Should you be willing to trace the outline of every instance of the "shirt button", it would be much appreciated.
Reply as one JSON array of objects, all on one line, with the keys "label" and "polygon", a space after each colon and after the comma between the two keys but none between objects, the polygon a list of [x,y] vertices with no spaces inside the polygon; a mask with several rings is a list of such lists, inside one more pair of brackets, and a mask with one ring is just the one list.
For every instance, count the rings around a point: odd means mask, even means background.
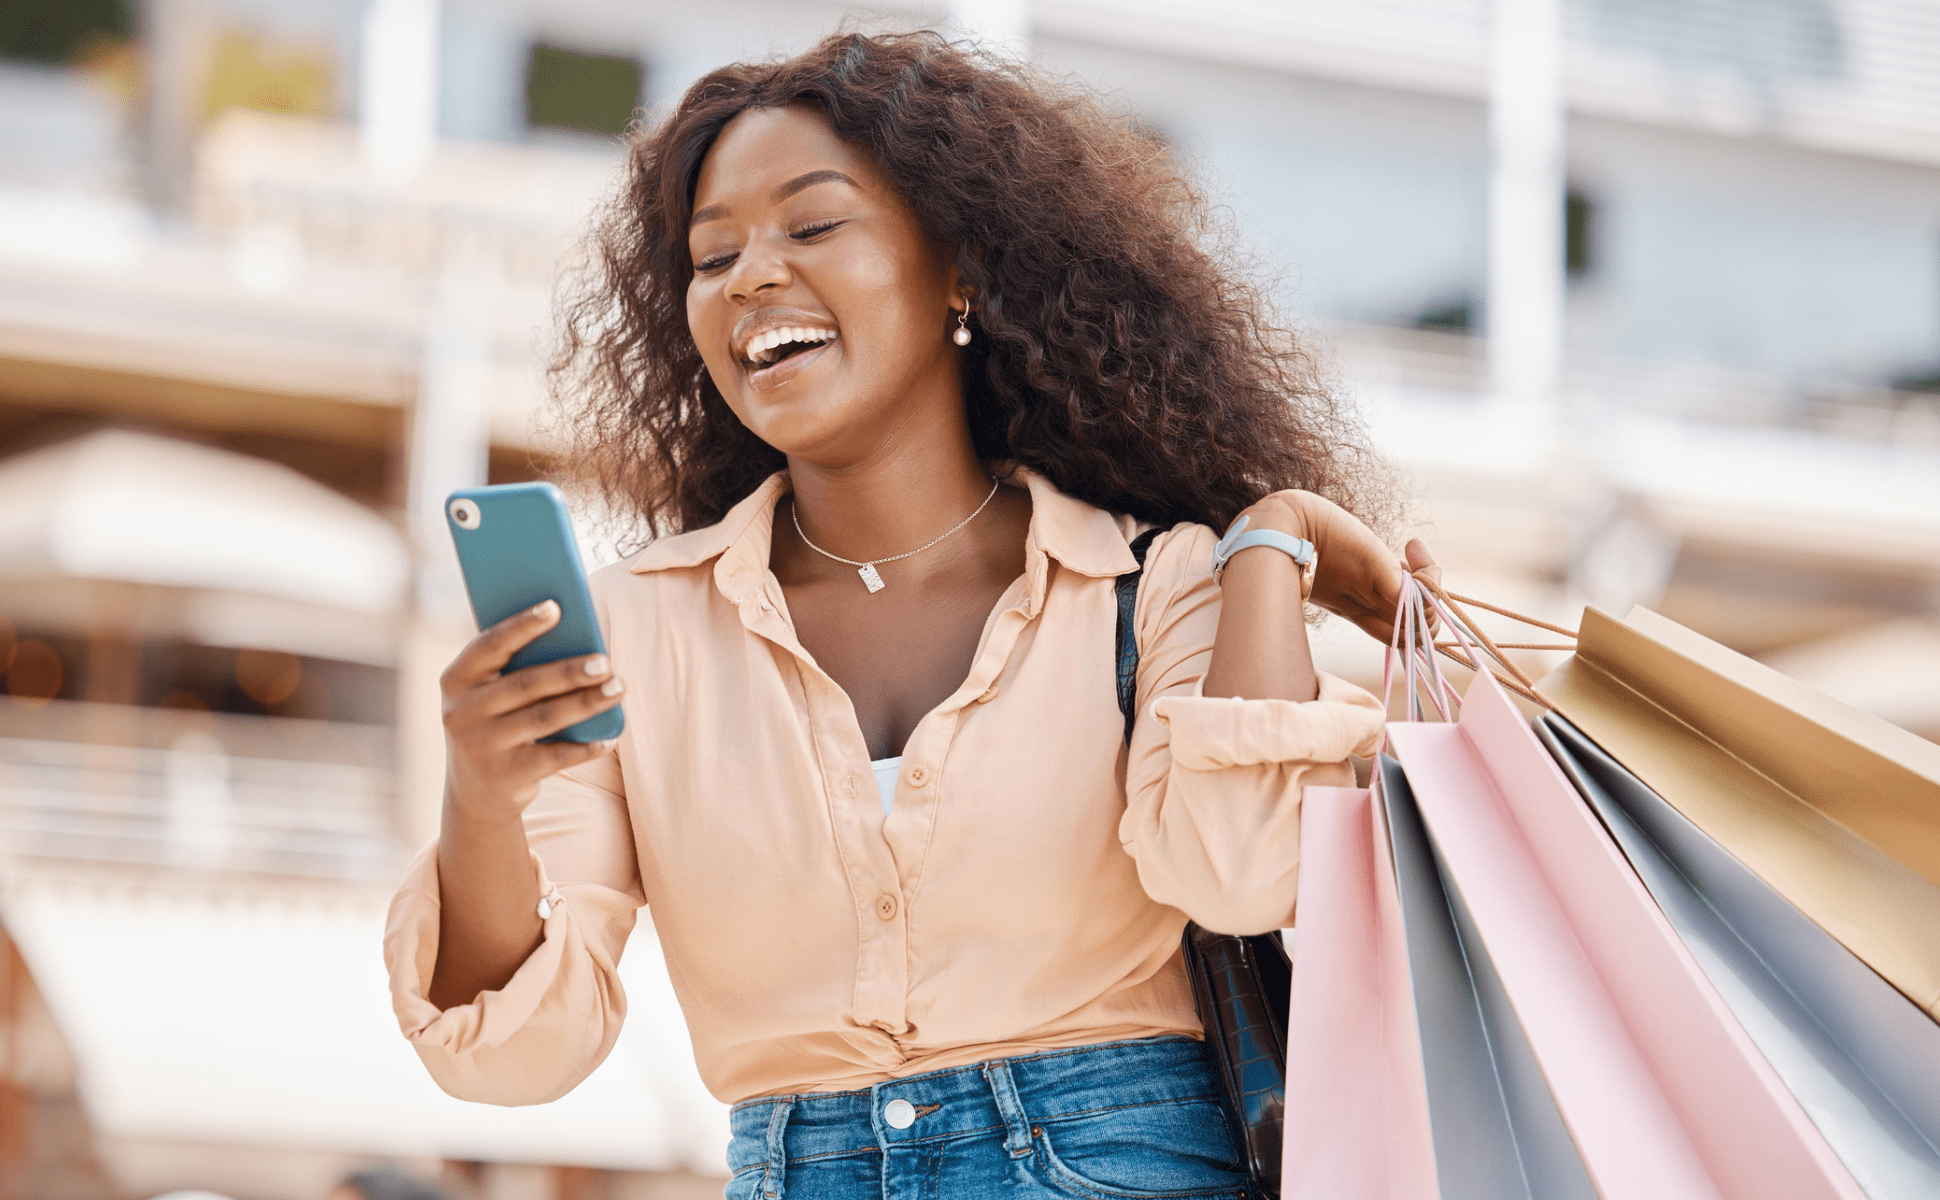
[{"label": "shirt button", "polygon": [[895,918],[898,908],[898,902],[895,896],[888,893],[884,893],[879,896],[876,907],[880,920],[889,921]]},{"label": "shirt button", "polygon": [[844,784],[847,795],[852,798],[857,795],[857,783],[855,774],[851,773],[844,779]]},{"label": "shirt button", "polygon": [[896,1129],[906,1129],[911,1126],[916,1118],[914,1106],[907,1100],[899,1098],[891,1101],[883,1107],[883,1118],[888,1125]]},{"label": "shirt button", "polygon": [[930,778],[928,771],[923,767],[919,765],[911,768],[907,774],[908,781],[911,786],[919,788],[924,786]]}]

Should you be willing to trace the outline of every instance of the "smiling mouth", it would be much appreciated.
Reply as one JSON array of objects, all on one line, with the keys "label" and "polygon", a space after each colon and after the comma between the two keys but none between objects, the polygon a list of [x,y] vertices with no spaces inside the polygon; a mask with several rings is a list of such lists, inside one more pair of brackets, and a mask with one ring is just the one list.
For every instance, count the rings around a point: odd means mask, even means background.
[{"label": "smiling mouth", "polygon": [[742,359],[745,366],[757,371],[772,367],[788,359],[838,340],[840,335],[833,328],[801,327],[782,327],[762,333],[751,339]]}]

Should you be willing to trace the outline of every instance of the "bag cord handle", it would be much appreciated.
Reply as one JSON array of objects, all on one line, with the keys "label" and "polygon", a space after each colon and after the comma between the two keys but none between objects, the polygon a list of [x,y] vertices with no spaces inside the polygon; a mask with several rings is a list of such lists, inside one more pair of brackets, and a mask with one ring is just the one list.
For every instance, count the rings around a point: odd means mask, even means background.
[{"label": "bag cord handle", "polygon": [[[1577,632],[1479,599],[1447,591],[1433,578],[1426,567],[1411,573],[1404,583],[1384,674],[1384,703],[1391,697],[1394,658],[1402,657],[1411,719],[1421,719],[1420,691],[1430,683],[1429,700],[1445,720],[1460,704],[1453,689],[1441,676],[1429,648],[1472,670],[1480,670],[1484,662],[1474,643],[1487,652],[1489,670],[1503,686],[1548,711],[1555,706],[1536,691],[1534,681],[1503,652],[1510,649],[1573,650]],[[1484,632],[1464,604],[1572,639],[1569,643],[1497,642]],[[1456,636],[1448,641],[1433,641],[1433,627],[1439,617]],[[1451,702],[1444,708],[1443,696]]]}]

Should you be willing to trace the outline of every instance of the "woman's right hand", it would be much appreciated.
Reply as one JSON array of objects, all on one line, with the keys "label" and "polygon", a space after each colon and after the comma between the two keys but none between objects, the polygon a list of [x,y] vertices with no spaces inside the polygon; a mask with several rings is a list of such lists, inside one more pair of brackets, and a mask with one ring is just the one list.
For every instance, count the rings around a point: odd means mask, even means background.
[{"label": "woman's right hand", "polygon": [[540,781],[559,770],[593,759],[611,748],[611,743],[541,742],[542,738],[619,704],[624,689],[603,653],[566,659],[503,673],[511,656],[559,621],[559,605],[549,600],[482,631],[458,654],[440,678],[448,753],[446,805],[450,814],[489,824],[516,820],[537,795]]}]

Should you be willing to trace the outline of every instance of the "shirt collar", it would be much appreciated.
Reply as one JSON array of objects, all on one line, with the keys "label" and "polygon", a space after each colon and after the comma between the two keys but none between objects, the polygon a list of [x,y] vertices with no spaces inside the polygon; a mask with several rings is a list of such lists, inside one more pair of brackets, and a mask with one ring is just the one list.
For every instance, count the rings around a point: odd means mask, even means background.
[{"label": "shirt collar", "polygon": [[1014,476],[1025,481],[1034,503],[1028,541],[1069,569],[1093,577],[1115,577],[1138,568],[1127,541],[1137,532],[1137,523],[1129,517],[1116,516],[1062,492],[1041,475],[1020,466]]},{"label": "shirt collar", "polygon": [[[655,541],[635,556],[629,569],[634,573],[696,567],[716,558],[714,574],[722,593],[738,603],[758,592],[767,570],[776,504],[791,488],[786,470],[774,473],[714,525]],[[1113,515],[1062,492],[1043,476],[1020,466],[1011,477],[1026,484],[1033,506],[1027,545],[1027,558],[1036,550],[1082,575],[1113,578],[1137,568],[1127,542],[1138,526],[1132,519]],[[1036,563],[1029,564],[1026,573],[1037,577]]]}]

